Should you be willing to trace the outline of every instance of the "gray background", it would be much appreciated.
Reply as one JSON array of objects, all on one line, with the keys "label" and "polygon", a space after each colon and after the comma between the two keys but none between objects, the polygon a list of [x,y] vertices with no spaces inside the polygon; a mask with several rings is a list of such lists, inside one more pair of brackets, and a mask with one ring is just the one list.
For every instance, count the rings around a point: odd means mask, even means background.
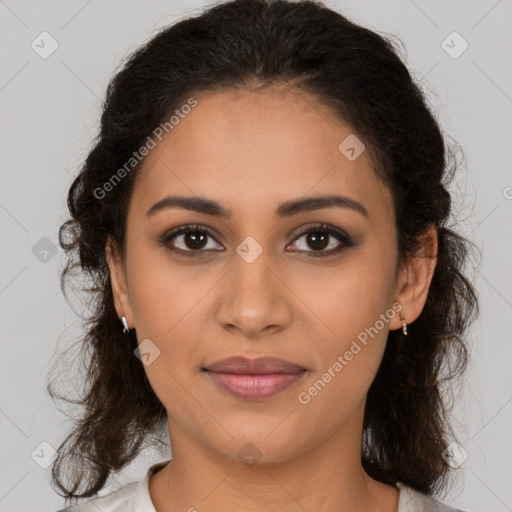
[{"label": "gray background", "polygon": [[[107,83],[123,58],[158,29],[186,15],[198,13],[208,1],[28,1],[0,0],[0,35],[3,66],[0,71],[1,147],[0,221],[2,231],[0,281],[1,356],[0,361],[0,512],[54,511],[65,503],[49,486],[49,470],[37,464],[51,461],[51,446],[56,450],[72,423],[51,404],[44,390],[48,371],[63,346],[77,338],[79,320],[59,290],[58,272],[63,262],[63,251],[57,247],[57,229],[67,217],[66,192],[96,133],[101,102]],[[512,511],[511,463],[512,457],[512,392],[511,355],[512,299],[511,244],[512,176],[510,171],[512,119],[511,29],[512,0],[424,0],[364,1],[332,0],[326,4],[374,30],[397,35],[405,43],[407,65],[422,83],[445,131],[462,145],[467,159],[467,172],[462,172],[453,190],[461,230],[482,249],[482,259],[474,277],[481,301],[481,315],[471,332],[472,364],[454,412],[464,449],[468,454],[444,500],[469,512]],[[168,457],[148,449],[108,487],[107,491],[143,477],[148,465]],[[49,32],[60,46],[45,60],[30,47],[43,30]],[[455,30],[470,46],[457,59],[448,55],[441,44]],[[461,49],[463,41],[448,38],[452,53]]]}]

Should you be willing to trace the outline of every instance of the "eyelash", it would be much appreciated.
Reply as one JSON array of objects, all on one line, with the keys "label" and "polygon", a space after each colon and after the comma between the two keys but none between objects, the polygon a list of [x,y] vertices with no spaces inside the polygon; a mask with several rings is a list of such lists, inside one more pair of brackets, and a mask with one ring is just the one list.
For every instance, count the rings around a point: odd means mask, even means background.
[{"label": "eyelash", "polygon": [[[315,251],[304,251],[314,257],[326,257],[331,256],[340,252],[344,249],[355,245],[351,238],[343,231],[330,225],[323,223],[313,226],[309,226],[298,234],[292,242],[292,244],[306,234],[311,233],[318,233],[327,234],[338,239],[340,245],[333,249],[327,251],[323,250]],[[159,239],[159,243],[169,251],[192,257],[196,257],[196,253],[207,252],[204,250],[190,250],[174,249],[169,246],[169,242],[174,238],[182,234],[195,233],[206,234],[217,242],[214,235],[208,228],[195,224],[189,224],[172,230]]]}]

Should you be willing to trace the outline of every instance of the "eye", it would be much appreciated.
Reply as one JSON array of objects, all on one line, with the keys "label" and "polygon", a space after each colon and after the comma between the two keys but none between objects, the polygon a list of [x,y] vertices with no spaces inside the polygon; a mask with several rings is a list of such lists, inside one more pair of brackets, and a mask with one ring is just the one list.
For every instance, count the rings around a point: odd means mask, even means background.
[{"label": "eye", "polygon": [[[320,225],[309,227],[301,232],[291,245],[296,248],[292,251],[301,251],[311,253],[310,255],[314,257],[330,256],[339,252],[346,248],[354,245],[349,235],[343,231],[326,224],[320,224]],[[314,249],[311,252],[303,247],[308,245]],[[303,244],[298,243],[303,237],[305,240]],[[338,240],[337,244],[333,238]]]},{"label": "eye", "polygon": [[208,248],[208,238],[215,240],[213,233],[209,229],[195,225],[187,225],[174,229],[167,233],[160,239],[160,243],[172,252],[184,254],[188,256],[194,256],[193,253],[202,252],[206,252],[203,250],[220,250],[224,250],[220,244],[212,242]]},{"label": "eye", "polygon": [[[288,247],[294,247],[291,252],[305,252],[314,257],[325,256],[330,256],[343,250],[344,248],[353,246],[354,244],[348,234],[341,230],[327,224],[320,224],[315,226],[310,226],[302,231]],[[186,225],[174,229],[167,233],[159,240],[160,244],[164,246],[169,251],[187,256],[196,256],[200,253],[212,250],[222,252],[224,249],[216,240],[215,236],[208,228],[197,225]],[[314,250],[308,250],[304,247],[307,243]],[[213,239],[208,247],[208,238]],[[305,243],[299,243],[304,237]]]}]

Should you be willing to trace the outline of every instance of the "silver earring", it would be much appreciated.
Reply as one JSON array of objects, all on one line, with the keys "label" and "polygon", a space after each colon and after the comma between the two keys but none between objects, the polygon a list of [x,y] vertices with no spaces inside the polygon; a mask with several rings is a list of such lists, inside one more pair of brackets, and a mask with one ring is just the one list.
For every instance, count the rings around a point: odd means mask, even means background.
[{"label": "silver earring", "polygon": [[404,317],[402,317],[402,331],[404,335],[407,335],[407,325],[406,321]]},{"label": "silver earring", "polygon": [[127,320],[125,316],[122,316],[122,320],[121,318],[124,327],[123,328],[123,334],[125,334],[130,331],[129,327],[128,326]]}]

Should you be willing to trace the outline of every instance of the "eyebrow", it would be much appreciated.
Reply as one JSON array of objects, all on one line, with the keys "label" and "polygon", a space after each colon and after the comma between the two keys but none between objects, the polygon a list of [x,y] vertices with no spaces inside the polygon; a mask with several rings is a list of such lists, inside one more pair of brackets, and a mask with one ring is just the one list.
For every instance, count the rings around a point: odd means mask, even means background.
[{"label": "eyebrow", "polygon": [[[302,212],[312,211],[325,208],[338,207],[350,209],[359,213],[369,219],[369,214],[364,206],[355,200],[345,196],[337,195],[324,195],[291,200],[280,204],[275,213],[278,217],[289,217]],[[161,211],[172,208],[181,208],[205,214],[219,217],[227,219],[231,218],[232,211],[224,207],[217,202],[206,198],[195,196],[191,197],[181,196],[169,196],[160,200],[150,207],[145,216],[152,216]]]}]

